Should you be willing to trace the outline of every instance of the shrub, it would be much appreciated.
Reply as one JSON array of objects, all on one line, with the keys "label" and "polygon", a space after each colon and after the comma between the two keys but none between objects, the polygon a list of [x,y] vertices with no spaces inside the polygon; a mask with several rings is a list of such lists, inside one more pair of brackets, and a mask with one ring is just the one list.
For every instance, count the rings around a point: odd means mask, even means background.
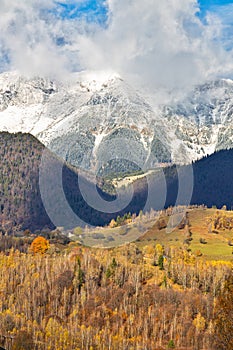
[{"label": "shrub", "polygon": [[175,347],[174,341],[172,340],[171,339],[168,343],[167,347],[169,348],[167,349],[174,349]]},{"label": "shrub", "polygon": [[202,244],[207,244],[206,240],[202,238],[200,238],[199,242]]}]

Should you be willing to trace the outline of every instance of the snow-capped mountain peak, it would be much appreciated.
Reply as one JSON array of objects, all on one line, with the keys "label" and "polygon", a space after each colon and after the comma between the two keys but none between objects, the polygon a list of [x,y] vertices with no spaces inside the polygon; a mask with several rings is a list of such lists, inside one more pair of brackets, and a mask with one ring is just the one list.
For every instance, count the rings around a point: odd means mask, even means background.
[{"label": "snow-capped mountain peak", "polygon": [[[195,87],[193,91],[176,103],[160,107],[155,110],[143,95],[128,84],[117,74],[113,72],[81,72],[76,74],[67,82],[54,82],[49,79],[40,77],[30,78],[21,77],[17,72],[0,73],[0,130],[15,132],[19,131],[31,133],[59,155],[73,164],[97,172],[104,164],[109,162],[109,158],[124,159],[131,159],[134,164],[149,168],[155,166],[157,162],[162,163],[171,162],[186,163],[211,153],[218,149],[231,147],[233,142],[233,82],[228,79],[217,80]],[[125,162],[118,162],[119,170],[124,170]],[[117,147],[117,140],[125,140],[125,144]],[[110,160],[112,171],[116,171]]]},{"label": "snow-capped mountain peak", "polygon": [[95,92],[99,91],[104,88],[106,88],[112,83],[121,78],[119,74],[111,71],[85,71],[77,73],[73,76],[75,76],[77,83],[79,83],[82,88],[87,89],[87,91],[91,92]]}]

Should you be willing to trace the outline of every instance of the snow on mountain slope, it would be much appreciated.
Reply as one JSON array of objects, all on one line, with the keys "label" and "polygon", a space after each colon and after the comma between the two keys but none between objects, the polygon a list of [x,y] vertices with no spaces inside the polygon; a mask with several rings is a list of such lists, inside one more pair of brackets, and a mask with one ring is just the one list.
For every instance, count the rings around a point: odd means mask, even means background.
[{"label": "snow on mountain slope", "polygon": [[233,82],[229,80],[219,80],[198,86],[190,93],[176,104],[158,107],[155,111],[141,93],[137,92],[116,74],[111,72],[92,72],[75,74],[72,80],[65,83],[55,82],[41,78],[27,79],[14,72],[0,74],[0,130],[15,132],[19,131],[30,132],[57,154],[72,164],[89,170],[96,171],[101,168],[103,172],[108,168],[107,172],[113,171],[135,170],[142,167],[147,168],[153,167],[158,163],[186,163],[212,153],[217,149],[232,147],[233,140]]}]

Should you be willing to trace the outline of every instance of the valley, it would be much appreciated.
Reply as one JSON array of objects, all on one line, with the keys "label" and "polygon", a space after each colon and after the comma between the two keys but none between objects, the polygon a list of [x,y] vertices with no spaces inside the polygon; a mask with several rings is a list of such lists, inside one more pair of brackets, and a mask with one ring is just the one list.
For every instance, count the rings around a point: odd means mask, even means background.
[{"label": "valley", "polygon": [[63,0],[35,1],[0,0],[0,350],[233,350],[233,0],[133,0]]}]

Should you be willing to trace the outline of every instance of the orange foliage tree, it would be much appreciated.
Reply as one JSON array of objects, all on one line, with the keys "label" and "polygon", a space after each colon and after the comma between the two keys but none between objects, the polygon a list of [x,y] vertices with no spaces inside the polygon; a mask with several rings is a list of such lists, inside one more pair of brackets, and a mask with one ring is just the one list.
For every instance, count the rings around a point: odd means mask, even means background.
[{"label": "orange foliage tree", "polygon": [[45,237],[39,236],[38,237],[34,239],[31,245],[31,251],[35,254],[37,254],[38,253],[43,255],[48,249],[49,247],[49,241],[44,238]]}]

